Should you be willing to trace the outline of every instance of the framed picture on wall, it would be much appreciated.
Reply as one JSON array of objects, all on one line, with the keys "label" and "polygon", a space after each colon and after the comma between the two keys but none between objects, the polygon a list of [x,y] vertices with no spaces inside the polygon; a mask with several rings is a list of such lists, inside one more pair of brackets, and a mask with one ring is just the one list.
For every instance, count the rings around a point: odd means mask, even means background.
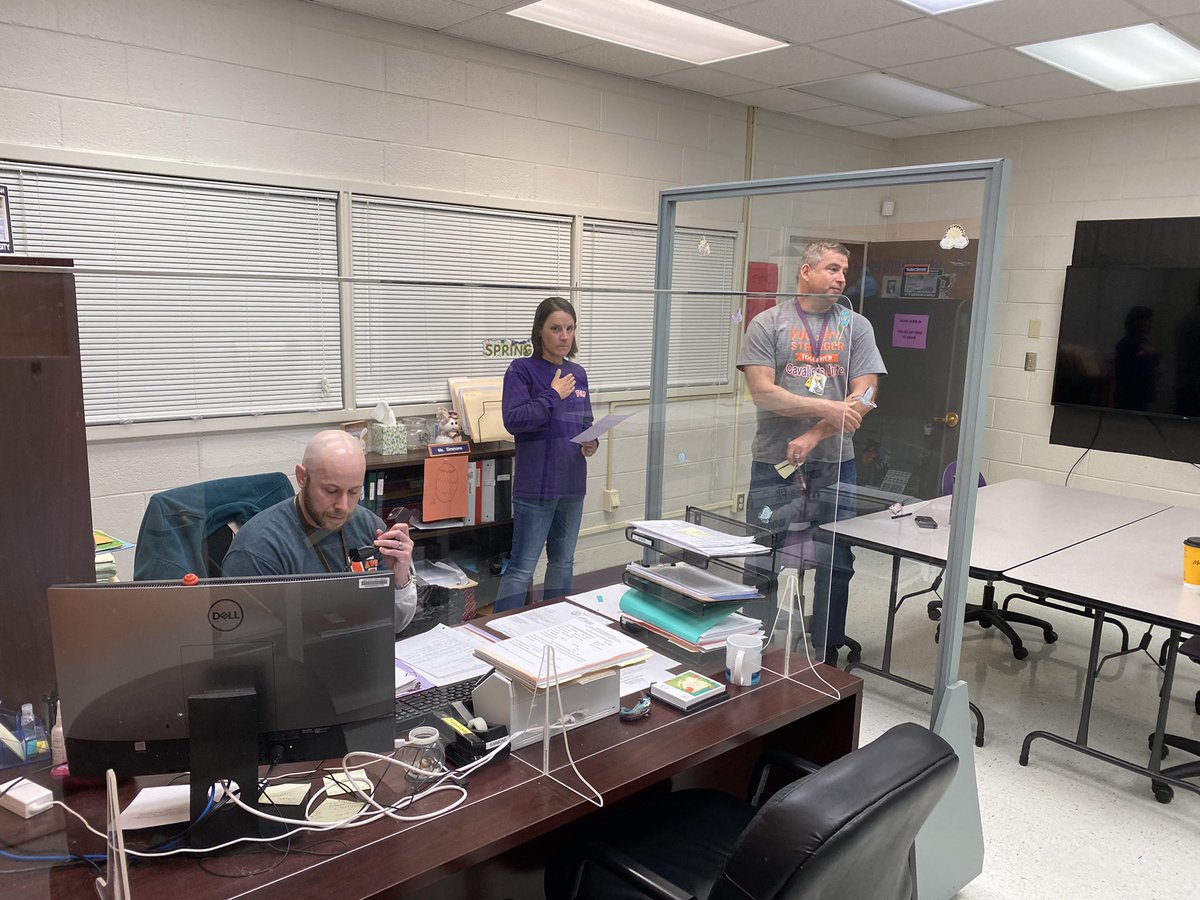
[{"label": "framed picture on wall", "polygon": [[0,184],[0,253],[13,253],[14,249],[9,202],[8,188]]}]

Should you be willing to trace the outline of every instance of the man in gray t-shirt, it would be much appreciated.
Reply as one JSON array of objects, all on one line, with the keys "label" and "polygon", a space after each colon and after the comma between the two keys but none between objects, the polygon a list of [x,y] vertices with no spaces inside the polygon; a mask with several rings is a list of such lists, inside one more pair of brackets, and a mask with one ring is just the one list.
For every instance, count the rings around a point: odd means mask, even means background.
[{"label": "man in gray t-shirt", "polygon": [[[856,480],[851,434],[874,405],[879,375],[886,373],[869,321],[835,301],[845,291],[848,252],[842,244],[816,241],[804,250],[797,278],[798,299],[783,301],[752,319],[736,364],[744,374],[757,411],[757,429],[752,448],[753,459],[746,519],[777,533],[790,532],[794,540],[783,548],[780,564],[804,566],[805,560],[788,558],[800,547],[812,547],[816,554],[817,578],[812,641],[836,661],[836,648],[843,644],[849,582],[853,574],[853,554],[846,545],[830,546],[814,526],[856,514],[852,487]],[[795,473],[785,478],[774,467],[782,462],[796,466]]]}]

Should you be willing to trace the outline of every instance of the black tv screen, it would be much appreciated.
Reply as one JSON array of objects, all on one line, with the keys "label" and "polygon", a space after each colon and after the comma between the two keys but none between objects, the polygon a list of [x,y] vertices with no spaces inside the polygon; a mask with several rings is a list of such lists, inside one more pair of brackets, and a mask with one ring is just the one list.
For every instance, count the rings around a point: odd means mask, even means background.
[{"label": "black tv screen", "polygon": [[1067,268],[1052,394],[1052,404],[1178,417],[1200,416],[1200,267],[1072,267]]}]

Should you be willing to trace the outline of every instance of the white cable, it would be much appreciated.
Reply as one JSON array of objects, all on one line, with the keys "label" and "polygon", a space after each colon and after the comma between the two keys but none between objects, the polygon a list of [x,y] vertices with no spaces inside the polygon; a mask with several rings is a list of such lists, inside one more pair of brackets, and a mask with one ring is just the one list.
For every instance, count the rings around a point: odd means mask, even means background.
[{"label": "white cable", "polygon": [[[806,630],[804,623],[804,617],[802,611],[799,617],[801,644],[804,649],[805,657],[809,664],[811,670],[819,680],[833,691],[834,698],[838,700],[843,699],[840,690],[825,680],[818,670],[809,653]],[[798,600],[799,595],[798,574],[794,573],[786,577],[784,591],[788,598],[789,606],[794,600]],[[789,633],[791,616],[789,612]],[[787,640],[790,646],[790,632]]]}]

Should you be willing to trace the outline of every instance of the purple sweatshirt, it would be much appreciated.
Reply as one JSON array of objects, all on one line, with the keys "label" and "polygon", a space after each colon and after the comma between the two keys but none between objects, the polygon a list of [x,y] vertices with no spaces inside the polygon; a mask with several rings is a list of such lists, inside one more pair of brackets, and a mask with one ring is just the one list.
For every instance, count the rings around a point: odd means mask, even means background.
[{"label": "purple sweatshirt", "polygon": [[[569,360],[558,365],[541,358],[528,357],[514,360],[505,373],[503,385],[503,420],[506,428],[515,438],[515,469],[513,493],[516,498],[544,500],[585,495],[587,467],[580,445],[569,440],[592,425],[593,419],[586,373],[582,366]],[[576,376],[576,391],[564,400],[550,386],[557,369]]]}]

